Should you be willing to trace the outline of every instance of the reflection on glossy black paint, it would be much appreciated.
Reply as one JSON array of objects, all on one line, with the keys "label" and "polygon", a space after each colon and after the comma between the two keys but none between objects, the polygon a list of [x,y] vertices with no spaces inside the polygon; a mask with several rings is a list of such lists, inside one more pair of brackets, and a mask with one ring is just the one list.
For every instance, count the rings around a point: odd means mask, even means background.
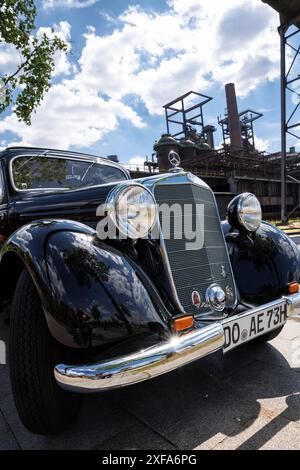
[{"label": "reflection on glossy black paint", "polygon": [[[300,281],[300,257],[298,249],[291,239],[275,227],[270,224],[264,222],[253,237],[253,245],[246,248],[241,248],[238,243],[229,243],[228,247],[234,273],[241,299],[244,303],[252,305],[260,305],[266,302],[276,299],[286,292],[286,287],[289,282],[296,281]],[[230,232],[230,227],[227,223],[223,223],[223,229],[226,235]]]},{"label": "reflection on glossy black paint", "polygon": [[157,288],[164,303],[172,314],[178,314],[178,312],[174,306],[174,297],[167,272],[165,263],[164,263],[160,246],[160,240],[139,240],[136,245],[137,257],[137,261],[139,265],[150,277]]},{"label": "reflection on glossy black paint", "polygon": [[79,337],[75,336],[75,342],[83,341],[85,346],[100,344],[125,337],[129,335],[146,332],[153,328],[153,324],[157,324],[162,333],[166,328],[158,314],[145,287],[126,258],[119,252],[111,247],[106,246],[83,234],[73,233],[66,233],[62,234],[53,234],[49,240],[47,252],[47,259],[49,267],[49,274],[53,293],[52,297],[57,320],[64,323],[68,317],[73,329],[79,332]]},{"label": "reflection on glossy black paint", "polygon": [[63,253],[63,258],[65,263],[68,268],[75,276],[77,280],[79,286],[90,286],[92,277],[101,282],[104,282],[108,280],[109,272],[109,268],[103,261],[94,259],[94,253],[89,252],[88,250],[78,246],[74,246],[72,251],[67,251]]}]

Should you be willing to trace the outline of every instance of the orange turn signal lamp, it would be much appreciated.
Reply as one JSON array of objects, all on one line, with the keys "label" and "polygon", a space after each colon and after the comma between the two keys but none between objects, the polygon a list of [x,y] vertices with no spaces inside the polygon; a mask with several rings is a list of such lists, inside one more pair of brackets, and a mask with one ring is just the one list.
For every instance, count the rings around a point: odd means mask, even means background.
[{"label": "orange turn signal lamp", "polygon": [[181,318],[176,318],[173,322],[173,330],[176,332],[180,332],[188,329],[194,326],[194,320],[193,316],[189,315],[190,316],[179,317]]},{"label": "orange turn signal lamp", "polygon": [[299,284],[296,282],[292,282],[288,284],[288,290],[290,294],[293,294],[298,293],[299,289]]}]

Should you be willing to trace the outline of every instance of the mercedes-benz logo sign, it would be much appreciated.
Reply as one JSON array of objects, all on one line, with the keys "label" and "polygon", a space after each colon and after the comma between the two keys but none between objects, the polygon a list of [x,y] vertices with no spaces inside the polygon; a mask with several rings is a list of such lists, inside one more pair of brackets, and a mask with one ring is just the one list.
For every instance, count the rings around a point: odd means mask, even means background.
[{"label": "mercedes-benz logo sign", "polygon": [[179,156],[175,151],[171,151],[168,156],[169,161],[173,168],[177,168],[180,164],[180,160],[181,161]]}]

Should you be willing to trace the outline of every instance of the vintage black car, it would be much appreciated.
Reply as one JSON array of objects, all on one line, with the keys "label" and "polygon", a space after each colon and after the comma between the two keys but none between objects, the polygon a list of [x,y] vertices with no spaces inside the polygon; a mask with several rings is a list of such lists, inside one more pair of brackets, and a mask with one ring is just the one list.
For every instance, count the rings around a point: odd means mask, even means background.
[{"label": "vintage black car", "polygon": [[[279,229],[261,220],[261,207],[256,197],[248,192],[235,197],[228,207],[228,220],[221,223],[213,192],[201,179],[180,169],[177,154],[170,154],[171,172],[132,181],[123,166],[103,158],[65,151],[14,147],[1,152],[0,189],[0,243],[1,307],[11,304],[10,319],[9,359],[13,392],[18,413],[25,426],[33,432],[44,434],[57,433],[72,423],[78,411],[81,392],[96,392],[122,387],[158,376],[219,350],[227,351],[250,340],[267,341],[279,334],[288,317],[299,312],[300,259],[296,245]],[[183,227],[181,217],[187,219],[193,232],[200,235],[200,245],[195,247]],[[98,235],[109,226],[115,228],[115,235],[104,238]],[[182,215],[171,211],[174,203]],[[164,223],[166,218],[170,219],[170,225]]]}]

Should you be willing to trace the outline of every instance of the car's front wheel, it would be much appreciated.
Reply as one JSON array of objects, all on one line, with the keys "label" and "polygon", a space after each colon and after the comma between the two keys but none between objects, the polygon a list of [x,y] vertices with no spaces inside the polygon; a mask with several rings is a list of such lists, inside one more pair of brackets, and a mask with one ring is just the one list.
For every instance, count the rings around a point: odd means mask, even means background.
[{"label": "car's front wheel", "polygon": [[62,362],[66,349],[53,339],[48,329],[38,292],[28,271],[24,270],[20,277],[16,287],[12,307],[10,326],[9,353],[10,370],[13,394],[18,413],[23,424],[32,432],[40,434],[56,434],[70,426],[78,414],[80,396],[64,391],[56,384],[53,372],[55,364]]}]

